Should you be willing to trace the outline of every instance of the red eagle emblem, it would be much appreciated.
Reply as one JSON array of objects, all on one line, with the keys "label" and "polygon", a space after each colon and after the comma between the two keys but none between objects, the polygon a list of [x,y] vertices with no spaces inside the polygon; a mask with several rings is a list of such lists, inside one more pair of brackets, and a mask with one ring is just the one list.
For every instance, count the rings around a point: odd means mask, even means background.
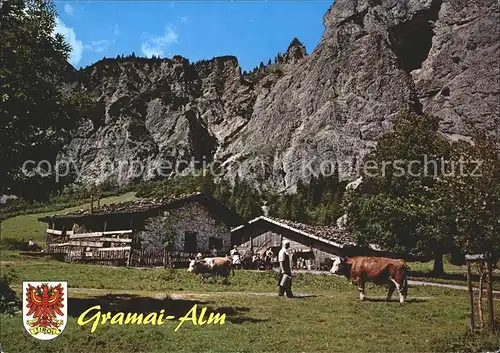
[{"label": "red eagle emblem", "polygon": [[64,316],[64,314],[61,310],[64,306],[63,302],[64,298],[64,289],[60,284],[54,287],[47,284],[43,284],[36,287],[28,284],[27,296],[26,300],[27,302],[26,306],[29,310],[26,316],[33,316],[33,319],[28,321],[29,326],[34,327],[53,328],[57,328],[62,324],[63,320],[57,320],[57,316]]}]

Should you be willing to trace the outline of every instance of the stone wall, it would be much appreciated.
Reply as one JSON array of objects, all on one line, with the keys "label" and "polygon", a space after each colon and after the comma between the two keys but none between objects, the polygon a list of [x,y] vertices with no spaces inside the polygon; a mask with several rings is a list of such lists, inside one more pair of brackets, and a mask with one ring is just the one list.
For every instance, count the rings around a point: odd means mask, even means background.
[{"label": "stone wall", "polygon": [[153,217],[146,220],[145,225],[145,229],[138,232],[137,235],[140,241],[140,245],[141,249],[146,250],[159,250],[164,248],[163,245],[166,237],[169,230],[166,230],[164,224],[165,224],[164,220],[167,218],[162,215],[157,216],[159,217]]},{"label": "stone wall", "polygon": [[[231,245],[231,240],[229,227],[207,211],[203,206],[196,202],[190,202],[181,207],[161,213],[158,217],[164,217],[168,220],[169,228],[175,234],[172,251],[185,251],[185,232],[192,232],[197,234],[197,252],[209,253],[209,238],[212,237],[222,240],[222,244],[221,255],[228,253]],[[141,248],[150,250],[163,248],[163,237],[154,231],[142,231],[139,235],[142,239]]]}]

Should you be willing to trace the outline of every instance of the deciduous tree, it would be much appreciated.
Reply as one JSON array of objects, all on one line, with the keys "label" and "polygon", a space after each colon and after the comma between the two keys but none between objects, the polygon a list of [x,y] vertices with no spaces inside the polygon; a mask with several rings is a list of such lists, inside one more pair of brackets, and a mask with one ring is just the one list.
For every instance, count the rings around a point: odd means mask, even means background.
[{"label": "deciduous tree", "polygon": [[346,201],[348,217],[348,226],[356,235],[360,243],[376,243],[388,249],[404,254],[427,255],[431,254],[435,257],[434,272],[438,274],[443,272],[442,255],[448,252],[452,246],[453,223],[446,203],[439,202],[439,196],[436,192],[435,185],[443,173],[442,160],[450,155],[450,144],[438,131],[438,120],[430,116],[406,112],[396,121],[393,131],[380,139],[374,152],[370,154],[365,162],[364,180],[366,184],[371,185],[372,192],[366,196],[359,193],[362,191],[354,191]]},{"label": "deciduous tree", "polygon": [[459,141],[453,145],[450,162],[447,166],[446,172],[437,185],[441,198],[441,203],[448,207],[453,216],[456,226],[454,237],[455,244],[465,252],[472,253],[483,253],[488,252],[497,257],[500,252],[500,142],[498,138],[482,132],[476,131],[471,142]]},{"label": "deciduous tree", "polygon": [[[79,115],[87,102],[82,95],[76,94],[62,83],[63,78],[74,70],[67,61],[71,49],[60,34],[53,35],[56,22],[56,10],[52,1],[44,0],[11,0],[3,3],[0,48],[0,159],[2,163],[0,170],[0,193],[14,194],[28,198],[42,198],[55,188],[63,186],[54,182],[54,168],[56,155],[67,142],[78,121]],[[45,167],[46,174],[23,172],[23,163],[28,160],[39,161],[46,160]],[[28,164],[26,169],[33,171],[37,164]],[[51,171],[47,166],[52,165]]]}]

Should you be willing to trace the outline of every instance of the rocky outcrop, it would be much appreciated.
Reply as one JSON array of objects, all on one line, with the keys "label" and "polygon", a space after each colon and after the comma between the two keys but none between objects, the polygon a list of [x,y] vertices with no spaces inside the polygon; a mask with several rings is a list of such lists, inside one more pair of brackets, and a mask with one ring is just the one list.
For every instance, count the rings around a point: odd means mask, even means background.
[{"label": "rocky outcrop", "polygon": [[424,111],[442,119],[441,126],[443,132],[454,138],[467,134],[467,124],[469,123],[500,136],[500,119],[499,115],[500,93],[500,8],[497,0],[481,0],[479,1],[443,1],[439,14],[434,23],[435,35],[432,39],[432,44],[427,57],[420,67],[411,72]]},{"label": "rocky outcrop", "polygon": [[83,163],[82,174],[84,181],[101,182],[107,178],[100,167],[109,159],[112,163],[141,161],[150,166],[147,173],[111,173],[109,177],[122,183],[135,179],[174,175],[191,170],[184,161],[192,159],[218,166],[224,177],[232,179],[237,174],[254,180],[258,187],[293,190],[298,179],[307,179],[311,173],[331,172],[336,162],[342,178],[354,178],[358,173],[359,162],[375,145],[378,138],[389,131],[398,114],[405,109],[433,114],[442,118],[441,130],[453,138],[467,136],[469,122],[498,135],[499,123],[499,8],[497,0],[481,0],[470,2],[450,0],[337,0],[324,17],[325,31],[317,48],[308,56],[300,41],[294,39],[280,61],[243,76],[235,57],[222,57],[196,63],[180,57],[158,60],[134,59],[104,60],[78,73],[78,84],[96,95],[96,107],[70,146],[68,155]]},{"label": "rocky outcrop", "polygon": [[290,44],[283,58],[284,63],[294,64],[306,56],[306,49],[304,45],[296,38],[294,38]]},{"label": "rocky outcrop", "polygon": [[198,163],[211,162],[216,151],[249,120],[255,94],[250,83],[242,79],[236,57],[222,57],[193,64],[181,57],[175,57],[171,60],[151,60],[134,58],[102,61],[80,72],[77,79],[80,87],[94,95],[97,104],[83,124],[68,149],[66,156],[81,164],[81,175],[85,182],[101,182],[110,179],[123,184],[135,179],[150,179],[160,176],[166,177],[177,174],[190,168],[188,164],[192,161]]}]

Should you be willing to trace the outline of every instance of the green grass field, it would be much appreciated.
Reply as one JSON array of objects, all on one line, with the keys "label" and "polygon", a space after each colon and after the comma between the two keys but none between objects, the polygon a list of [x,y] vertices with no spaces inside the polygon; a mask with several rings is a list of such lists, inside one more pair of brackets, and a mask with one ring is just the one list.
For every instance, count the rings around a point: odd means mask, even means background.
[{"label": "green grass field", "polygon": [[[0,223],[1,230],[0,233],[2,238],[11,238],[19,240],[23,239],[26,241],[32,239],[40,245],[43,246],[45,242],[47,224],[37,221],[37,218],[56,213],[65,213],[75,211],[81,209],[86,209],[90,208],[90,202],[79,206],[67,208],[54,212],[48,212],[32,214],[21,215],[7,219]],[[130,192],[125,194],[101,199],[100,203],[102,205],[121,202],[136,199],[135,192]]]},{"label": "green grass field", "polygon": [[[13,277],[12,287],[20,293],[22,281],[65,280],[69,287],[69,324],[59,338],[49,341],[39,341],[28,335],[23,326],[20,315],[10,317],[2,316],[0,336],[3,352],[256,352],[401,352],[460,351],[468,347],[473,351],[479,351],[479,347],[492,349],[500,346],[499,336],[487,336],[473,342],[463,337],[467,324],[467,292],[440,288],[416,287],[409,289],[409,302],[403,306],[398,303],[396,294],[390,303],[384,302],[385,288],[368,285],[366,292],[368,301],[359,303],[357,289],[342,278],[330,275],[297,274],[293,284],[295,293],[312,295],[306,298],[292,299],[275,297],[276,285],[272,272],[237,271],[229,286],[221,283],[201,283],[200,279],[184,270],[112,268],[94,265],[60,263],[53,260],[23,257],[11,251],[2,251],[1,274]],[[142,325],[101,325],[91,335],[90,325],[78,326],[76,321],[81,312],[99,303],[104,311],[149,313],[163,309],[177,318],[160,326]],[[176,333],[177,320],[184,316],[194,304],[211,312],[226,313],[225,325],[195,326],[187,320]],[[500,320],[500,297],[494,302],[497,315]]]},{"label": "green grass field", "polygon": [[[460,340],[459,332],[466,329],[464,316],[467,306],[465,298],[454,293],[444,293],[438,290],[418,289],[413,294],[427,299],[408,303],[402,307],[396,302],[358,302],[353,291],[331,292],[330,296],[321,296],[290,300],[264,296],[218,295],[181,299],[161,299],[113,295],[94,298],[83,297],[70,299],[71,320],[61,336],[52,341],[39,341],[25,333],[20,317],[2,318],[2,331],[0,335],[4,352],[114,352],[345,352],[441,352]],[[227,313],[224,325],[193,326],[192,322],[184,322],[177,332],[173,332],[180,321],[169,321],[162,326],[141,325],[101,325],[91,334],[89,325],[80,327],[76,322],[80,313],[99,302],[106,313],[112,306],[116,312],[143,312],[165,310],[182,318],[195,303],[217,313]],[[495,348],[495,337],[488,337],[490,348]],[[382,293],[375,291],[372,295]]]}]

